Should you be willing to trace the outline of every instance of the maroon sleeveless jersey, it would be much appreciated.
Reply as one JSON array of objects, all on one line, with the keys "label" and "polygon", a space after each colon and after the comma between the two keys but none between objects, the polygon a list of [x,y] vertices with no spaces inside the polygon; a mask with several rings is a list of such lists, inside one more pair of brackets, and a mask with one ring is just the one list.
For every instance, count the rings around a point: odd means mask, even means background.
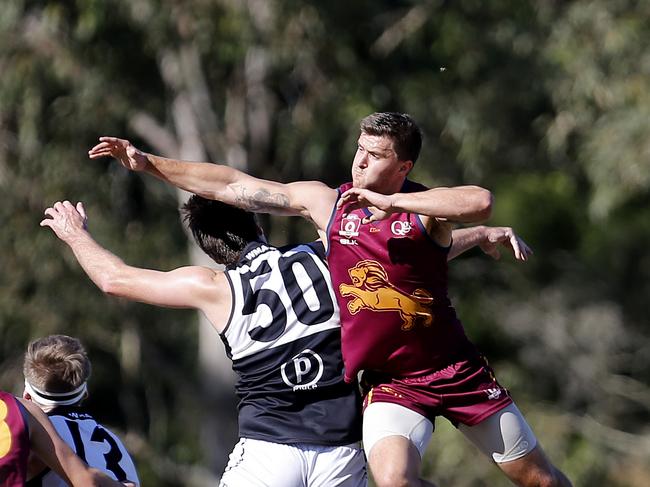
[{"label": "maroon sleeveless jersey", "polygon": [[0,487],[23,487],[26,481],[29,452],[29,433],[27,424],[22,411],[22,406],[12,394],[0,390]]},{"label": "maroon sleeveless jersey", "polygon": [[[361,225],[361,220],[370,214],[366,208],[349,212],[335,207],[328,226],[328,263],[340,309],[342,328],[342,347],[346,381],[352,381],[360,370],[374,370],[396,377],[413,377],[431,373],[458,361],[477,357],[478,353],[467,338],[448,297],[447,253],[449,249],[441,247],[430,238],[418,215],[410,213],[396,213],[381,221]],[[427,190],[425,186],[406,180],[401,193]],[[338,188],[339,196],[353,185],[348,183]]]}]

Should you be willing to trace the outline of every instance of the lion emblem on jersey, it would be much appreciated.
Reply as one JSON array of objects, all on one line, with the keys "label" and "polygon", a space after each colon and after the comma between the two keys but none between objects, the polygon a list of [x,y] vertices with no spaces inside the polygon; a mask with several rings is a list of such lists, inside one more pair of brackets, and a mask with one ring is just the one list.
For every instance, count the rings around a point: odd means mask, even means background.
[{"label": "lion emblem on jersey", "polygon": [[375,311],[386,312],[391,311],[399,313],[403,321],[401,329],[407,331],[412,329],[418,320],[426,326],[430,326],[433,320],[431,306],[433,299],[430,293],[422,289],[416,289],[412,295],[404,293],[396,288],[389,282],[387,274],[382,265],[375,261],[365,260],[359,262],[348,271],[352,284],[341,284],[338,289],[343,297],[354,297],[346,304],[350,314],[356,314],[363,308]]}]

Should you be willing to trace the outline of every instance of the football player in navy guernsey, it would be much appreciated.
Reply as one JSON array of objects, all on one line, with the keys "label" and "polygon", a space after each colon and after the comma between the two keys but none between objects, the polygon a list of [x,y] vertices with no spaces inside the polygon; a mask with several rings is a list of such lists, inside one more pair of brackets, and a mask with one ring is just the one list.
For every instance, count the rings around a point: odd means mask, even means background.
[{"label": "football player in navy guernsey", "polygon": [[[83,346],[78,339],[63,335],[52,335],[30,342],[24,358],[23,371],[25,379],[24,399],[32,401],[47,414],[59,434],[70,447],[90,466],[103,471],[112,478],[121,482],[128,480],[139,486],[139,479],[132,459],[119,438],[108,429],[98,423],[81,405],[84,399],[88,396],[87,383],[91,373],[91,363]],[[31,468],[35,475],[26,483],[27,487],[63,487],[68,485],[63,479],[42,463]],[[37,464],[39,459],[34,458],[32,465]]]}]

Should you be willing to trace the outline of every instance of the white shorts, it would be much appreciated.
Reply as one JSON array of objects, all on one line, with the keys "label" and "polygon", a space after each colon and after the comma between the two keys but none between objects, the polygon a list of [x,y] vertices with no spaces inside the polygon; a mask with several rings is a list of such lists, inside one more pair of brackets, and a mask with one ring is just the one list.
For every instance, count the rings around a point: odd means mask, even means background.
[{"label": "white shorts", "polygon": [[234,448],[219,485],[221,487],[367,487],[366,459],[363,450],[356,444],[345,446],[324,446],[308,444],[297,444],[287,445],[252,439],[241,438]]},{"label": "white shorts", "polygon": [[[512,403],[474,426],[459,425],[458,429],[487,456],[491,458],[498,464],[518,459],[524,456],[535,448],[537,441],[531,429],[514,403]],[[435,426],[430,420],[418,413],[397,404],[377,402],[369,404],[363,414],[363,442],[365,451],[369,456],[373,446],[380,440],[389,436],[402,436],[410,440],[418,450],[422,458]]]}]

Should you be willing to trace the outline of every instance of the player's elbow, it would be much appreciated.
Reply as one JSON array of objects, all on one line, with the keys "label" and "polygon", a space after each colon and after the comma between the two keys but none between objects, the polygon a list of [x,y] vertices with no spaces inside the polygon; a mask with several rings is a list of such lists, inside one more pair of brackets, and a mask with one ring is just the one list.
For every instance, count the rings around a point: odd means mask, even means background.
[{"label": "player's elbow", "polygon": [[101,280],[97,284],[101,291],[105,294],[112,296],[119,297],[123,297],[125,293],[126,286],[125,281],[122,276],[117,273],[111,273],[103,276]]},{"label": "player's elbow", "polygon": [[109,279],[105,279],[100,282],[98,286],[103,293],[112,296],[120,296],[119,290],[119,286],[113,281]]},{"label": "player's elbow", "polygon": [[492,211],[494,200],[493,194],[487,189],[476,187],[473,198],[473,204],[475,217],[475,221],[484,221],[490,218]]}]

